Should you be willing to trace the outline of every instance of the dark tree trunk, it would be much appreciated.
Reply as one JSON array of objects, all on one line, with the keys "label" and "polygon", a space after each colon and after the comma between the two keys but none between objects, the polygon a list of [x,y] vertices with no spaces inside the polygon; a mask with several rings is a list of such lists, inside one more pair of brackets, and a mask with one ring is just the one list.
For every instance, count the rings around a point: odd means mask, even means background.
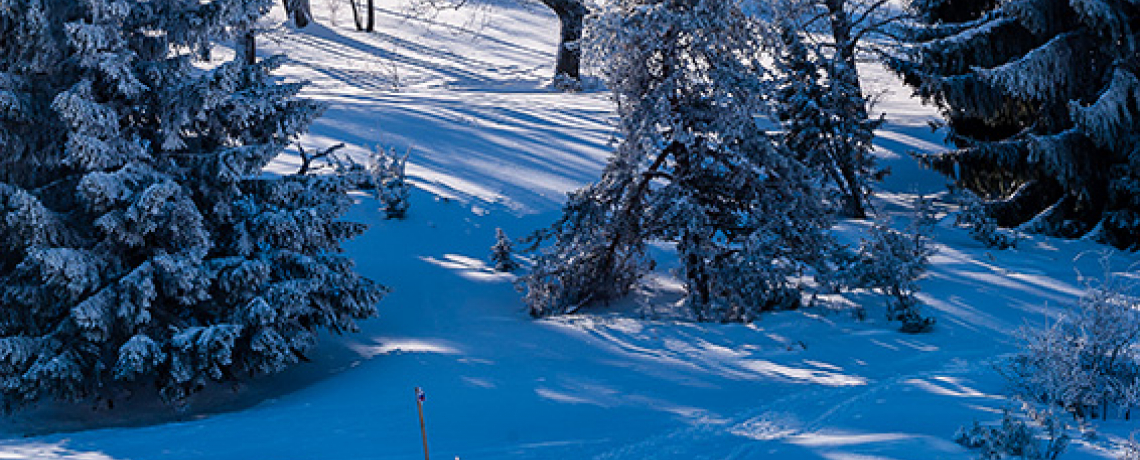
[{"label": "dark tree trunk", "polygon": [[[849,13],[845,8],[849,0],[825,0],[825,5],[828,11],[833,39],[836,47],[836,55],[845,68],[843,73],[837,77],[854,89],[861,98],[863,94],[860,82],[858,78],[856,58],[856,44],[854,40],[852,20]],[[860,107],[861,113],[861,119],[867,119],[867,112],[866,107]]]},{"label": "dark tree trunk", "polygon": [[366,15],[365,32],[374,32],[375,17],[375,13],[374,0],[367,0],[366,3],[367,8]]},{"label": "dark tree trunk", "polygon": [[584,17],[589,12],[581,0],[541,0],[544,4],[553,10],[560,20],[560,41],[556,56],[555,77],[562,76],[580,82],[580,73],[581,51],[579,42],[582,36]]},{"label": "dark tree trunk", "polygon": [[844,161],[839,166],[844,179],[848,186],[846,191],[847,193],[845,207],[849,217],[863,219],[867,217],[865,202],[866,198],[854,165],[852,161]]},{"label": "dark tree trunk", "polygon": [[688,253],[685,257],[685,273],[688,279],[689,288],[690,294],[694,296],[699,304],[703,306],[708,306],[711,301],[711,289],[709,277],[707,272],[708,262],[702,259],[696,252],[700,250],[700,244],[699,237],[691,235],[685,235],[684,242],[687,247],[687,251],[694,251]]},{"label": "dark tree trunk", "polygon": [[312,21],[312,14],[309,0],[283,0],[283,5],[286,11],[288,17],[292,19],[296,27],[303,28],[307,26]]},{"label": "dark tree trunk", "polygon": [[256,41],[255,33],[251,30],[244,32],[241,38],[242,59],[245,64],[250,65],[255,64],[257,60]]},{"label": "dark tree trunk", "polygon": [[350,7],[352,11],[353,15],[354,24],[357,31],[364,31],[364,24],[362,20],[357,2],[359,0],[350,0]]}]

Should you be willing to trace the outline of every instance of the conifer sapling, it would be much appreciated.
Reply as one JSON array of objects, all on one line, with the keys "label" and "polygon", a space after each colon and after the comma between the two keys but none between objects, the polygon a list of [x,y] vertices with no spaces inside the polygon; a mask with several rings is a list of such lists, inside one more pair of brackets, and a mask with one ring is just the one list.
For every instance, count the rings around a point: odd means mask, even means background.
[{"label": "conifer sapling", "polygon": [[407,181],[405,169],[409,153],[402,156],[397,155],[394,149],[383,150],[379,148],[372,154],[372,162],[369,169],[376,187],[375,194],[381,205],[381,209],[389,219],[401,219],[405,217],[410,204],[409,199],[411,186]]},{"label": "conifer sapling", "polygon": [[501,228],[496,228],[496,242],[491,249],[491,260],[496,270],[502,272],[511,272],[517,268],[518,264],[512,260],[512,242]]}]

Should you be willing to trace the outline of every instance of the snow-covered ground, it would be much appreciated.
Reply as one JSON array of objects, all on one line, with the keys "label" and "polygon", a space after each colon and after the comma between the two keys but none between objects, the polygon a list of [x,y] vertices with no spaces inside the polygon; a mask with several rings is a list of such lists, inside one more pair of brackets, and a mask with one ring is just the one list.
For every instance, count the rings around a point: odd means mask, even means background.
[{"label": "snow-covered ground", "polygon": [[[143,400],[121,403],[113,409],[48,405],[0,420],[0,459],[148,460],[153,459],[413,459],[423,455],[413,387],[426,389],[425,415],[432,457],[448,459],[966,459],[972,455],[950,440],[956,428],[975,420],[993,420],[1008,402],[994,364],[1014,347],[1014,332],[1024,324],[1044,324],[1082,292],[1078,274],[1099,275],[1102,245],[1034,237],[1012,250],[988,251],[946,220],[936,229],[939,250],[920,296],[939,323],[931,334],[905,335],[883,320],[882,299],[869,294],[847,298],[868,308],[866,321],[831,307],[770,314],[751,325],[697,324],[666,319],[677,288],[665,280],[611,312],[537,321],[526,316],[510,275],[491,271],[486,260],[497,226],[516,238],[553,220],[566,192],[597,177],[610,149],[612,108],[605,92],[557,93],[547,88],[557,29],[555,18],[534,4],[508,3],[418,14],[395,0],[380,0],[376,34],[354,32],[347,3],[332,12],[330,0],[314,0],[317,23],[302,31],[279,29],[261,44],[265,50],[287,52],[291,59],[280,74],[313,82],[306,94],[332,104],[303,142],[318,149],[342,141],[360,158],[376,144],[411,152],[409,171],[416,186],[407,220],[384,221],[375,201],[364,195],[348,217],[371,224],[370,231],[346,246],[362,272],[394,289],[380,305],[381,318],[363,323],[361,333],[325,339],[311,362],[274,377],[205,393],[182,415]],[[940,137],[926,126],[935,113],[907,97],[908,91],[884,71],[867,66],[866,85],[886,92],[877,108],[890,120],[878,137],[879,157],[895,173],[882,184],[877,206],[887,214],[903,214],[914,194],[941,194],[946,180],[917,166],[905,153],[940,149]],[[1140,426],[1117,420],[1101,424],[1098,440],[1078,442],[1064,458],[1107,458],[1107,447]],[[1124,271],[1140,257],[1113,251],[1112,270]],[[289,173],[297,158],[282,158],[273,169]],[[864,223],[848,223],[837,230],[853,235]]]}]

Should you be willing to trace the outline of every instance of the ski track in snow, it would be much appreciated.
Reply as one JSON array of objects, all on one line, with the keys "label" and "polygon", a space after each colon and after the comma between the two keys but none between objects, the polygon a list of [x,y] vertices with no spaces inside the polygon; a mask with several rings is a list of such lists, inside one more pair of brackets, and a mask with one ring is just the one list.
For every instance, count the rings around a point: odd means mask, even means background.
[{"label": "ski track in snow", "polygon": [[[695,324],[670,318],[678,287],[666,277],[605,312],[538,321],[526,317],[510,274],[495,273],[486,262],[496,226],[517,238],[554,220],[566,192],[596,178],[609,155],[613,110],[604,91],[558,94],[545,86],[553,59],[556,18],[536,5],[508,2],[416,16],[396,1],[380,0],[375,34],[354,32],[347,4],[332,19],[329,1],[313,1],[317,23],[302,31],[276,27],[262,42],[262,50],[289,52],[282,77],[312,82],[305,93],[330,105],[302,143],[315,149],[346,141],[346,152],[361,160],[376,145],[412,152],[408,171],[416,187],[408,220],[383,221],[372,198],[363,196],[348,218],[372,224],[369,232],[345,246],[362,273],[395,289],[380,305],[381,318],[363,323],[361,333],[324,339],[308,364],[234,388],[213,388],[196,398],[190,411],[179,414],[139,397],[110,410],[50,404],[0,420],[0,459],[91,460],[208,459],[408,459],[422,456],[412,387],[425,387],[428,436],[435,459],[968,459],[972,455],[949,440],[957,427],[975,420],[993,420],[1007,402],[994,367],[1012,348],[1012,332],[1025,323],[1041,324],[1080,294],[1076,269],[1087,275],[1101,274],[1096,256],[1073,257],[1106,249],[1086,242],[1029,237],[1014,251],[987,251],[944,218],[936,230],[940,251],[919,295],[938,321],[935,332],[910,337],[883,320],[882,299],[870,293],[848,296],[869,311],[865,322],[826,307],[769,314],[753,325]],[[865,83],[875,92],[886,91],[877,109],[889,118],[877,139],[878,157],[893,170],[876,197],[878,210],[895,217],[905,215],[915,194],[941,195],[947,180],[911,162],[907,152],[939,149],[941,134],[929,131],[933,111],[908,98],[909,91],[882,69],[865,66]],[[1136,425],[1114,421],[1102,425],[1102,445],[1125,437]],[[1064,458],[1106,458],[1100,446],[1077,443]],[[843,221],[836,229],[844,241],[855,242],[868,223]],[[287,154],[270,166],[273,173],[294,172],[298,158]],[[1116,253],[1111,270],[1129,270],[1137,255]]]}]

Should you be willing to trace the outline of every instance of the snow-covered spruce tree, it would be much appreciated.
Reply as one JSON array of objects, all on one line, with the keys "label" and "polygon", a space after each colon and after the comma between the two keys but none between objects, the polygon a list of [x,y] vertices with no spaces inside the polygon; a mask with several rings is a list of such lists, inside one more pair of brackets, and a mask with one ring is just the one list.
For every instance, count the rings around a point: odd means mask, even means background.
[{"label": "snow-covered spruce tree", "polygon": [[399,156],[394,149],[383,150],[383,148],[377,147],[372,154],[368,171],[375,186],[375,195],[381,205],[381,209],[389,219],[401,219],[405,217],[410,206],[410,193],[411,185],[407,182],[406,171],[406,165],[409,154]]},{"label": "snow-covered spruce tree", "polygon": [[281,61],[273,58],[250,66],[239,60],[204,69],[193,65],[194,50],[203,43],[233,38],[269,9],[271,0],[0,0],[0,245],[0,406],[8,410],[40,399],[85,400],[112,398],[147,389],[176,404],[208,383],[275,372],[302,359],[321,329],[354,330],[354,320],[371,316],[383,289],[353,272],[350,260],[337,254],[341,241],[362,231],[362,225],[335,220],[350,204],[341,181],[334,177],[260,178],[261,169],[321,112],[321,105],[297,98],[298,84],[277,84],[268,73]]},{"label": "snow-covered spruce tree", "polygon": [[501,228],[496,228],[496,242],[491,249],[491,261],[494,265],[496,271],[505,272],[510,272],[518,268],[518,264],[512,259],[513,246],[511,240]]},{"label": "snow-covered spruce tree", "polygon": [[644,251],[648,241],[675,242],[689,302],[699,320],[748,321],[764,310],[794,307],[800,298],[795,279],[826,258],[822,254],[834,246],[828,236],[829,217],[806,168],[756,125],[755,116],[764,112],[763,99],[770,92],[760,60],[761,42],[759,27],[730,0],[620,0],[594,15],[586,31],[592,55],[599,60],[618,107],[620,144],[599,181],[570,194],[561,218],[550,228],[536,233],[536,264],[521,281],[531,313],[538,316],[571,312],[591,302],[604,302],[626,294],[653,265]]},{"label": "snow-covered spruce tree", "polygon": [[776,114],[783,126],[783,141],[791,152],[823,177],[832,189],[833,207],[845,215],[861,218],[867,215],[867,198],[871,194],[870,183],[881,178],[885,171],[876,170],[871,152],[874,132],[883,122],[882,118],[874,119],[867,116],[866,103],[860,86],[847,75],[846,64],[837,55],[828,57],[816,44],[806,42],[801,35],[802,26],[789,20],[777,20],[772,34],[779,37],[774,57],[776,67],[781,73],[775,93]]},{"label": "snow-covered spruce tree", "polygon": [[991,202],[987,205],[1000,225],[1066,237],[1090,237],[1121,247],[1137,248],[1140,238],[1140,98],[1140,4],[1126,0],[1080,0],[958,1],[968,8],[954,13],[946,0],[920,0],[910,4],[928,22],[911,30],[912,47],[891,65],[917,85],[918,94],[939,104],[948,119],[958,150],[926,157],[926,162]]}]

